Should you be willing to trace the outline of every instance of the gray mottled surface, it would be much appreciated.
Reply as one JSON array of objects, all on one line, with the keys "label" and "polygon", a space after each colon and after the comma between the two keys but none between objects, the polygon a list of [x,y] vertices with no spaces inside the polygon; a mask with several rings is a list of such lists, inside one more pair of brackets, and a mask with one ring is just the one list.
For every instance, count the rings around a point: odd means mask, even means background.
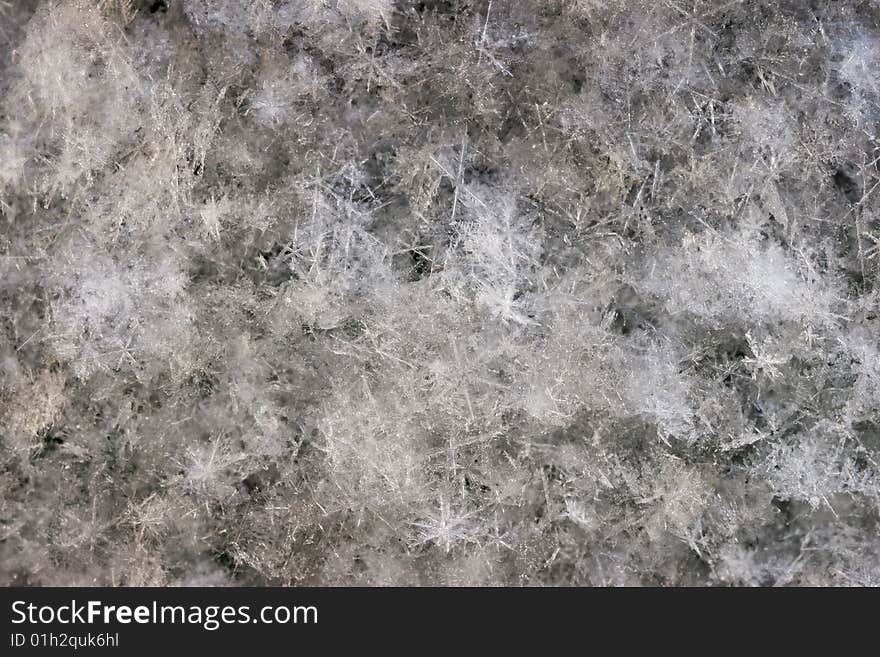
[{"label": "gray mottled surface", "polygon": [[0,3],[0,581],[7,584],[880,585],[880,358],[877,284],[880,254],[880,4],[875,0],[673,0],[432,0],[12,0]]}]

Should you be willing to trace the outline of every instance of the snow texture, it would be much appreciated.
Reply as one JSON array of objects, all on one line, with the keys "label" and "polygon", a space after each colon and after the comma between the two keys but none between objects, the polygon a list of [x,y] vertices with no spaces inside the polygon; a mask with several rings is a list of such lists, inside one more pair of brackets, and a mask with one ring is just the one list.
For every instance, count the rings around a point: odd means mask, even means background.
[{"label": "snow texture", "polygon": [[0,0],[0,583],[23,585],[880,585],[880,1],[861,0]]}]

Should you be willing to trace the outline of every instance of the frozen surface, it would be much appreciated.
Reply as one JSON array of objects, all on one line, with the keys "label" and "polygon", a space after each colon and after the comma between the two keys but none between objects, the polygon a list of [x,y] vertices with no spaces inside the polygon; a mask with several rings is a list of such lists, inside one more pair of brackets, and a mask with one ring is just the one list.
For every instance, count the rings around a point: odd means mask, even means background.
[{"label": "frozen surface", "polygon": [[875,0],[425,0],[0,0],[0,580],[3,584],[716,585],[880,585],[880,104],[880,4]]}]

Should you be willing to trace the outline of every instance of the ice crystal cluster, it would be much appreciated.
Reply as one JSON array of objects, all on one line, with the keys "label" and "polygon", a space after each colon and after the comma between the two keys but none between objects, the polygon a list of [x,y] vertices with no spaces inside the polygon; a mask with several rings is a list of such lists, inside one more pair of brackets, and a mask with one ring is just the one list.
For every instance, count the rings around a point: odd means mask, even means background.
[{"label": "ice crystal cluster", "polygon": [[880,1],[863,0],[0,0],[0,580],[7,585],[880,585]]}]

